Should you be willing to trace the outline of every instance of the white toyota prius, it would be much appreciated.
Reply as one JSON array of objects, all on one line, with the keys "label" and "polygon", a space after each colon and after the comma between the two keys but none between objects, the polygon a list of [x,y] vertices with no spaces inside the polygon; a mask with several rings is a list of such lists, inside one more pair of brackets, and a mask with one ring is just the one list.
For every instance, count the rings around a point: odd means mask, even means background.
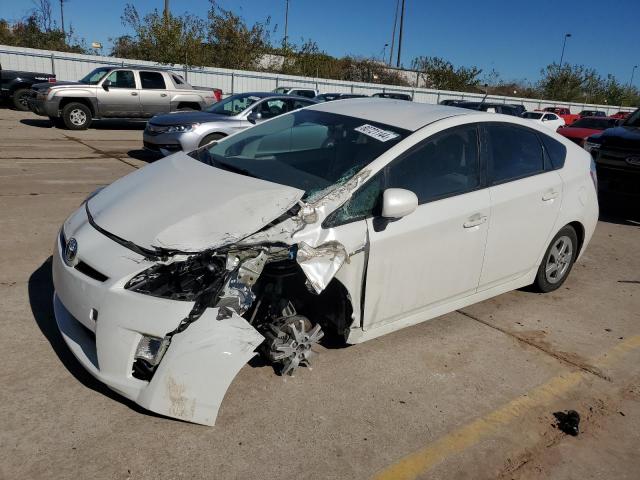
[{"label": "white toyota prius", "polygon": [[592,236],[598,216],[595,172],[589,154],[568,140],[525,119],[454,108],[382,99],[354,99],[311,106],[276,118],[188,154],[180,152],[133,172],[90,196],[61,228],[53,256],[54,306],[57,324],[69,348],[88,371],[114,390],[152,412],[212,426],[228,386],[244,364],[255,354],[263,355],[283,375],[311,362],[314,344],[336,338],[353,345],[529,284],[546,293],[561,286]]}]

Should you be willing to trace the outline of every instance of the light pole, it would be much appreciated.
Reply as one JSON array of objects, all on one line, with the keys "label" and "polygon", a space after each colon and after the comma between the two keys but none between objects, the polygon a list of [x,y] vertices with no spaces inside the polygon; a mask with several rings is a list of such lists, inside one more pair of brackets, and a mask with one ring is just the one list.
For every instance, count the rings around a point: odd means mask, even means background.
[{"label": "light pole", "polygon": [[566,33],[564,36],[562,51],[560,59],[560,68],[562,68],[563,59],[564,55],[567,38],[569,38],[573,35],[570,33]]},{"label": "light pole", "polygon": [[638,68],[638,65],[634,65],[632,69],[632,72],[629,84],[629,88],[631,88],[632,87],[635,70]]},{"label": "light pole", "polygon": [[382,57],[382,62],[385,63],[386,63],[386,50],[389,45],[388,43],[385,43],[383,48]]},{"label": "light pole", "polygon": [[289,0],[286,0],[285,19],[284,40],[284,47],[286,51],[288,40],[288,20],[289,4]]}]

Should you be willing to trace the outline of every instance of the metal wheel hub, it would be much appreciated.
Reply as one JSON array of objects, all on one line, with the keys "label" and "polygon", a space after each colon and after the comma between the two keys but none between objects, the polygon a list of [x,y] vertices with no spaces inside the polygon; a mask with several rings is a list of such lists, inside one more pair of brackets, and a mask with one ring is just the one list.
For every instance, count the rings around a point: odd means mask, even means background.
[{"label": "metal wheel hub", "polygon": [[86,113],[83,110],[79,109],[73,109],[70,113],[69,115],[71,123],[77,126],[80,126],[86,123],[87,119]]},{"label": "metal wheel hub", "polygon": [[566,236],[562,236],[555,240],[548,254],[545,265],[545,277],[548,282],[552,284],[555,284],[561,281],[567,273],[573,258],[573,248],[571,239]]},{"label": "metal wheel hub", "polygon": [[312,349],[312,346],[317,343],[323,338],[324,334],[319,324],[312,327],[310,321],[303,316],[295,315],[296,316],[281,319],[270,326],[271,332],[267,333],[269,347],[268,356],[270,360],[281,365],[281,375],[292,375],[295,370],[302,366],[310,367],[312,359],[317,355]]}]

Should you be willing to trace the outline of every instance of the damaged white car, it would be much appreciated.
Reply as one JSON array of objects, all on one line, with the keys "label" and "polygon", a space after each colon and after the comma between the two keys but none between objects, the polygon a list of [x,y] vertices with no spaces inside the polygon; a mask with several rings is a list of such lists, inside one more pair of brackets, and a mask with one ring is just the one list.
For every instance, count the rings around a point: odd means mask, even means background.
[{"label": "damaged white car", "polygon": [[542,292],[558,288],[589,241],[598,217],[595,177],[589,154],[564,138],[521,119],[447,107],[387,100],[358,99],[320,104],[280,116],[189,154],[177,153],[126,176],[89,197],[63,224],[53,253],[54,307],[58,327],[71,350],[88,371],[114,390],[152,412],[212,426],[228,386],[244,364],[258,352],[285,375],[310,362],[314,344],[332,336],[351,344],[361,342],[534,282]]}]

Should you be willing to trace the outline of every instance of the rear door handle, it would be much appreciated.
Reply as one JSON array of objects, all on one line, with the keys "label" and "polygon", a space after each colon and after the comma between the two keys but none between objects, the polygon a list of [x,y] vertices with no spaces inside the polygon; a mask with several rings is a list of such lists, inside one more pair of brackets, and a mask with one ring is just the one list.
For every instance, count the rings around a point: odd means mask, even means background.
[{"label": "rear door handle", "polygon": [[163,97],[167,97],[167,94],[163,93],[159,96]]},{"label": "rear door handle", "polygon": [[133,96],[137,96],[139,94],[136,92],[131,92],[132,97]]},{"label": "rear door handle", "polygon": [[559,192],[557,191],[551,191],[546,193],[542,196],[542,200],[545,201],[549,201],[558,198],[559,194]]},{"label": "rear door handle", "polygon": [[468,221],[463,224],[464,229],[465,228],[470,228],[484,224],[487,220],[488,218],[487,216],[483,216],[479,214],[476,214],[469,218]]}]

